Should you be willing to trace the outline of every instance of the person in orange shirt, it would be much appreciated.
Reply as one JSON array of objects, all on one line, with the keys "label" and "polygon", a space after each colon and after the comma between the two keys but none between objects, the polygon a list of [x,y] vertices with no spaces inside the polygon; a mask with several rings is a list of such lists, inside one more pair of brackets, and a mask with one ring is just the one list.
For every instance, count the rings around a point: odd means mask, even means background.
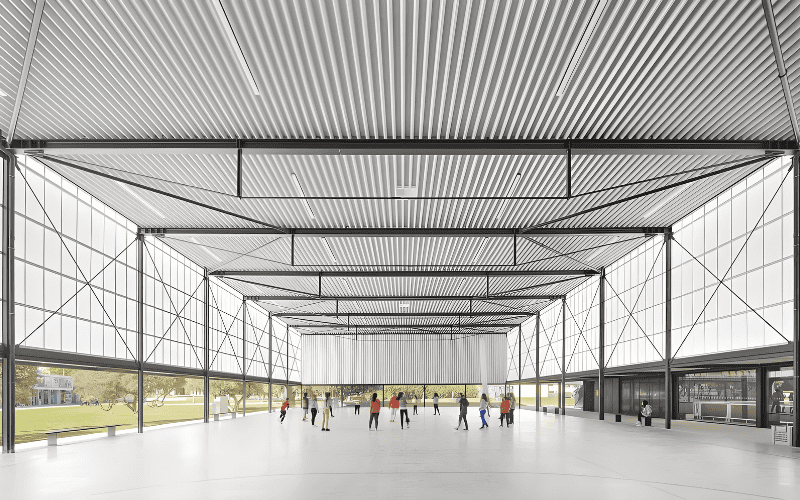
[{"label": "person in orange shirt", "polygon": [[378,418],[381,406],[381,402],[377,397],[377,393],[373,393],[372,398],[370,404],[370,412],[369,429],[371,431],[373,419],[375,423],[376,432],[378,429]]},{"label": "person in orange shirt", "polygon": [[397,399],[397,395],[398,394],[394,393],[390,401],[389,406],[391,410],[390,421],[390,422],[394,422],[398,408],[399,408],[399,402]]},{"label": "person in orange shirt", "polygon": [[511,404],[509,399],[506,395],[503,400],[500,406],[501,412],[501,418],[500,416],[501,423],[500,425],[502,428],[504,420],[508,421],[510,410],[510,406]]},{"label": "person in orange shirt", "polygon": [[289,399],[287,398],[283,403],[281,408],[280,415],[280,420],[281,424],[282,424],[285,418],[287,410],[289,406]]}]

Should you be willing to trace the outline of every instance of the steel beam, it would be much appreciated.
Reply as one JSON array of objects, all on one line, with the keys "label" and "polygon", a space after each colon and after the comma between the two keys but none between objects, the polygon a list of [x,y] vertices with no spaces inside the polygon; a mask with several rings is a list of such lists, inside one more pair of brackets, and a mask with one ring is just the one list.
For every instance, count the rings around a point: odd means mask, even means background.
[{"label": "steel beam", "polygon": [[565,392],[566,370],[566,338],[565,334],[566,332],[565,328],[566,324],[566,298],[562,298],[562,340],[561,367],[562,371],[561,376],[560,404],[561,408],[561,416],[565,415]]},{"label": "steel beam", "polygon": [[574,155],[625,154],[690,154],[694,155],[761,154],[771,152],[793,155],[798,148],[797,141],[776,141],[772,140],[750,141],[660,140],[619,140],[613,139],[579,140],[562,139],[550,140],[418,139],[237,139],[208,140],[204,139],[128,140],[59,140],[43,138],[39,139],[11,141],[10,148],[14,153],[43,152],[49,154],[133,154],[230,153],[241,147],[245,156],[253,154],[308,155],[564,155],[571,150]]},{"label": "steel beam", "polygon": [[560,299],[562,295],[492,295],[488,297],[482,296],[346,296],[288,295],[273,296],[267,295],[254,295],[252,296],[246,296],[246,300],[257,301],[312,301],[316,302],[325,301],[348,302],[365,302],[428,301],[483,301],[487,300],[506,301],[533,300],[546,300],[550,301]]},{"label": "steel beam", "polygon": [[[272,413],[272,389],[273,367],[272,355],[273,351],[273,330],[272,313],[268,311],[268,377],[270,381],[268,389],[268,412]],[[286,373],[288,379],[288,372],[287,374]]]},{"label": "steel beam", "polygon": [[404,271],[327,271],[323,272],[311,271],[295,271],[291,270],[279,271],[235,270],[220,270],[209,273],[213,276],[285,277],[337,278],[375,278],[398,277],[429,277],[433,278],[450,277],[458,278],[471,277],[515,277],[538,276],[588,276],[597,275],[598,271],[591,269],[565,269],[563,270],[493,271],[420,271],[416,270]]},{"label": "steel beam", "polygon": [[[139,231],[156,236],[183,235],[203,236],[208,235],[216,236],[235,235],[264,235],[289,236],[293,241],[295,237],[453,237],[510,238],[515,239],[522,229],[490,228],[303,228],[235,227],[212,228],[206,227],[187,228],[143,228]],[[543,228],[527,229],[524,237],[562,237],[602,235],[612,236],[627,235],[650,235],[663,234],[668,228],[656,226],[612,226],[606,227]]]},{"label": "steel beam", "polygon": [[246,416],[246,403],[247,381],[247,369],[246,348],[247,326],[247,301],[243,297],[242,304],[242,357],[242,390],[243,394],[242,403],[243,416]]},{"label": "steel beam", "polygon": [[[475,312],[471,313],[451,312],[429,312],[407,313],[388,312],[384,313],[349,313],[345,316],[352,317],[365,317],[369,318],[398,317],[406,318],[423,317],[460,318],[481,317],[513,317],[532,316],[536,313],[518,312]],[[336,313],[322,313],[292,312],[290,313],[273,313],[273,317],[298,318],[335,317]]]},{"label": "steel beam", "polygon": [[3,203],[5,208],[2,220],[3,227],[2,242],[3,255],[2,260],[2,291],[3,295],[2,306],[2,342],[5,346],[2,361],[2,448],[4,453],[15,453],[15,405],[16,397],[15,392],[16,348],[15,325],[15,280],[14,271],[15,253],[14,249],[15,233],[15,180],[16,160],[14,156],[6,156],[0,153],[0,157],[3,161],[3,174],[5,178],[3,193]]},{"label": "steel beam", "polygon": [[144,254],[145,250],[144,245],[144,234],[137,234],[136,249],[136,299],[137,321],[136,325],[137,331],[137,386],[138,390],[137,395],[137,433],[143,433],[144,425],[144,372],[143,365],[145,361],[144,356]]},{"label": "steel beam", "polygon": [[27,85],[28,78],[38,38],[38,34],[41,23],[42,15],[46,0],[37,0],[29,32],[28,37],[25,55],[18,83],[18,87],[12,112],[8,130],[7,141],[12,142],[14,137]]},{"label": "steel beam", "polygon": [[204,393],[204,422],[209,423],[209,406],[211,401],[210,396],[210,382],[209,378],[210,366],[210,330],[209,326],[210,314],[210,308],[209,304],[210,292],[208,269],[204,268],[204,275],[203,316],[203,325],[202,323],[204,342],[204,362],[203,371]]},{"label": "steel beam", "polygon": [[[541,392],[540,383],[540,370],[539,366],[540,350],[539,346],[540,324],[540,313],[536,313],[536,317],[535,348],[535,368],[536,390],[536,395],[535,399],[536,403],[536,411],[541,411],[541,403],[540,396]],[[520,380],[522,380],[521,371],[520,373]]]},{"label": "steel beam", "polygon": [[[297,330],[331,330],[338,333],[355,334],[353,328],[359,328],[362,330],[360,335],[367,335],[370,333],[364,333],[364,329],[378,329],[382,330],[411,329],[427,330],[444,329],[449,329],[454,326],[450,324],[427,325],[423,324],[401,324],[397,325],[377,324],[361,324],[348,327],[347,325],[323,325],[315,324],[313,325],[291,325]],[[502,334],[507,334],[508,329],[516,328],[519,323],[478,323],[460,325],[461,333],[493,333],[491,332],[474,332],[473,329],[480,328],[488,328],[500,330],[504,330]]]},{"label": "steel beam", "polygon": [[780,43],[777,24],[775,18],[771,0],[762,0],[762,6],[765,16],[777,68],[778,76],[783,92],[789,119],[796,140],[800,141],[800,129],[791,91],[791,87],[786,70],[783,53]]}]

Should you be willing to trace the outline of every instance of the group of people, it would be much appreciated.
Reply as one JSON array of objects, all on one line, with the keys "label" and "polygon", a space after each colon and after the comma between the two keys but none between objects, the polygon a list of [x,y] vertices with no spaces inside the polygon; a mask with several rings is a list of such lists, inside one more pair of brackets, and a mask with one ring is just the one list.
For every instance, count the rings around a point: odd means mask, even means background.
[{"label": "group of people", "polygon": [[[394,422],[399,409],[401,429],[411,426],[408,414],[408,398],[404,392],[394,393],[389,402],[390,414],[390,422]],[[515,400],[513,393],[504,396],[500,404],[500,427],[513,425],[514,421]],[[318,413],[318,404],[316,394],[309,395],[305,392],[302,399],[302,407],[304,414],[302,421],[308,421],[308,414],[311,413],[311,426],[316,427],[316,417]],[[372,430],[373,421],[377,432],[381,405],[381,401],[378,397],[377,393],[373,393],[369,403],[370,409],[369,430]],[[333,415],[333,400],[330,392],[326,392],[323,406],[322,431],[329,431],[329,420]],[[467,412],[469,402],[464,393],[459,393],[459,419],[456,430],[460,430],[461,422],[468,431]],[[492,407],[486,394],[481,395],[479,410],[482,423],[481,429],[490,427],[485,417],[490,417],[489,411]],[[282,405],[280,413],[280,423],[284,422],[289,405],[288,397]],[[433,399],[434,415],[441,415],[439,408],[439,394],[434,392]],[[415,395],[411,395],[414,416],[418,414],[418,402],[419,398]],[[360,414],[361,400],[357,399],[355,403],[355,414]]]}]

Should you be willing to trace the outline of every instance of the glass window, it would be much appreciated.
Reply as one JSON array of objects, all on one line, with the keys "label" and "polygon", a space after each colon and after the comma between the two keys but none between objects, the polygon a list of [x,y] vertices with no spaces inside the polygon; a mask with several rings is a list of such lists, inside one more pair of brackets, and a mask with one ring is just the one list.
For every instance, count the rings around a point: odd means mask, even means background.
[{"label": "glass window", "polygon": [[684,374],[677,377],[678,405],[676,419],[738,424],[756,426],[756,379],[755,370],[742,370],[738,371]]},{"label": "glass window", "polygon": [[769,391],[768,400],[768,418],[770,425],[782,423],[793,423],[793,416],[796,406],[796,393],[793,376],[794,372],[792,367],[787,367],[774,370],[768,372],[767,390]]},{"label": "glass window", "polygon": [[145,399],[144,410],[144,423],[145,427],[188,422],[202,422],[204,418],[203,406],[204,402],[203,388],[204,382],[202,377],[193,377],[145,373],[143,382]]}]

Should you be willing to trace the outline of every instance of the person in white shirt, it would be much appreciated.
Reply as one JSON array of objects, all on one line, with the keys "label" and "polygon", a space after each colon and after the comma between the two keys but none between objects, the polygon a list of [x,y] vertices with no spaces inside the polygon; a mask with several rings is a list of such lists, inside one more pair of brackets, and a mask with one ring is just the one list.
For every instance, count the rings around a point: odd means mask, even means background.
[{"label": "person in white shirt", "polygon": [[413,395],[413,415],[417,415],[418,414],[417,407],[418,402],[418,398],[415,393],[415,395]]},{"label": "person in white shirt", "polygon": [[434,393],[433,399],[434,409],[434,415],[438,414],[441,415],[438,405],[439,401],[439,397],[438,393]]},{"label": "person in white shirt", "polygon": [[325,392],[325,400],[323,406],[322,431],[330,431],[329,426],[329,418],[332,414],[333,400],[330,392]]},{"label": "person in white shirt", "polygon": [[480,403],[479,409],[482,422],[482,427],[479,429],[487,428],[489,427],[487,422],[485,418],[485,413],[487,417],[490,406],[487,395],[484,393],[481,398]]}]

